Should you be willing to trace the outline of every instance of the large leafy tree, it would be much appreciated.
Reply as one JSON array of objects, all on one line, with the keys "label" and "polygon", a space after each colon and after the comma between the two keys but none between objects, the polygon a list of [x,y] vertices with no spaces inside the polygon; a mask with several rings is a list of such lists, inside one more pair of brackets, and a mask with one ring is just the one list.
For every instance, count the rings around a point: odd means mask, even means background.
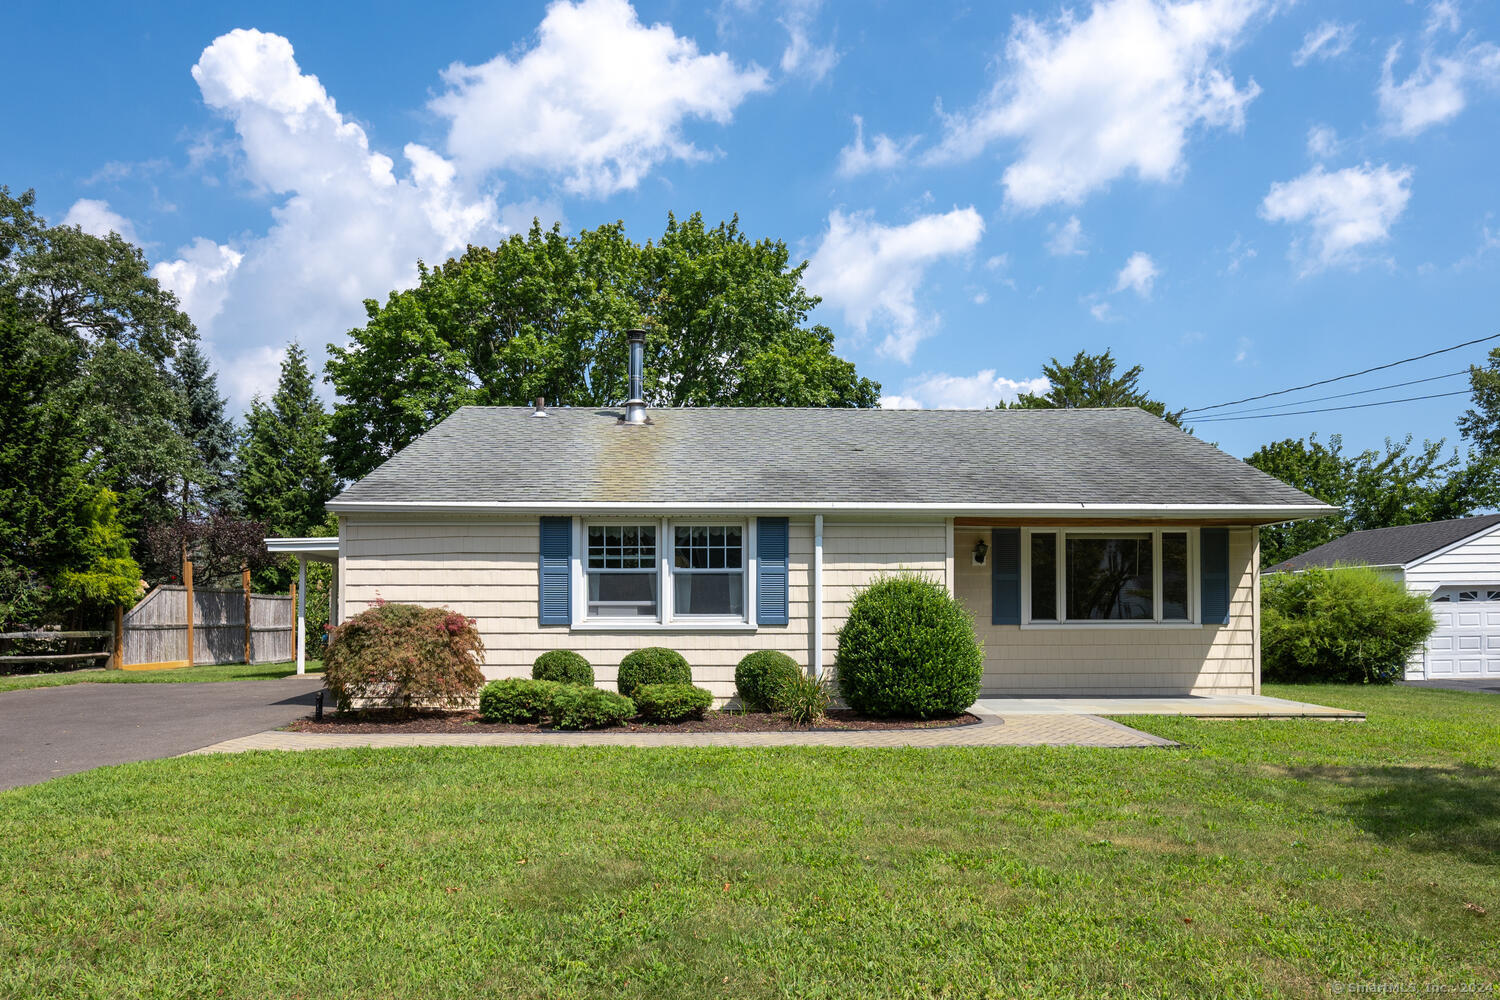
[{"label": "large leafy tree", "polygon": [[293,342],[282,364],[277,390],[268,402],[253,398],[240,451],[241,485],[245,512],[250,519],[260,522],[276,534],[295,536],[308,536],[327,521],[324,505],[336,493],[337,483],[326,458],[329,417],[316,392],[303,348]]},{"label": "large leafy tree", "polygon": [[1288,439],[1264,446],[1245,460],[1251,465],[1341,509],[1341,513],[1324,518],[1263,527],[1261,531],[1261,563],[1272,565],[1352,531],[1463,517],[1497,502],[1494,460],[1483,456],[1461,457],[1456,451],[1445,454],[1445,442],[1426,442],[1414,448],[1410,436],[1399,442],[1386,441],[1384,451],[1372,449],[1352,455],[1344,453],[1341,436],[1333,435],[1325,446],[1313,435],[1306,440]]},{"label": "large leafy tree", "polygon": [[[79,596],[101,593],[98,577],[84,578],[118,556],[120,540],[138,538],[143,525],[172,516],[177,488],[193,466],[193,452],[177,429],[182,404],[169,371],[170,358],[196,335],[173,295],[151,278],[142,252],[116,234],[101,239],[69,226],[50,227],[35,211],[32,191],[16,197],[0,186],[0,560],[56,584],[68,572]],[[123,562],[113,562],[123,578],[132,572]]]},{"label": "large leafy tree", "polygon": [[385,304],[367,301],[367,325],[352,332],[349,346],[331,346],[327,373],[339,396],[332,418],[332,460],[340,477],[358,478],[462,404],[523,405],[539,395],[558,405],[598,406],[619,404],[626,397],[625,330],[647,329],[646,397],[654,405],[875,406],[880,387],[834,353],[832,332],[806,321],[817,300],[801,285],[805,264],[792,265],[784,242],[747,238],[735,219],[710,228],[696,215],[682,222],[671,216],[661,240],[639,245],[628,238],[620,222],[570,236],[537,225],[494,248],[475,247],[438,268],[419,267],[418,287],[390,295]]},{"label": "large leafy tree", "polygon": [[1472,442],[1481,453],[1488,455],[1500,455],[1500,347],[1490,350],[1485,366],[1470,366],[1469,372],[1471,396],[1471,407],[1458,419],[1458,427],[1463,438]]},{"label": "large leafy tree", "polygon": [[1064,363],[1054,356],[1041,372],[1051,384],[1046,392],[1039,394],[1024,394],[1010,407],[1019,409],[1064,408],[1138,407],[1180,427],[1183,410],[1169,411],[1164,403],[1151,398],[1139,383],[1144,370],[1141,365],[1134,365],[1122,372],[1117,372],[1118,363],[1109,349],[1098,355],[1079,350],[1071,362]]}]

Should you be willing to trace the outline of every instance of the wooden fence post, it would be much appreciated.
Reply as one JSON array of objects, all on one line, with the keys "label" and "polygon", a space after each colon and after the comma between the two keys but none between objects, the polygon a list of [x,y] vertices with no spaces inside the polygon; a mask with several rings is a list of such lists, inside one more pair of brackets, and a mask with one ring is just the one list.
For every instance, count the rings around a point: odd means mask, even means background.
[{"label": "wooden fence post", "polygon": [[113,638],[114,642],[109,666],[113,669],[122,669],[124,657],[124,607],[116,605],[115,609]]},{"label": "wooden fence post", "polygon": [[185,560],[183,566],[183,575],[185,587],[186,615],[186,658],[188,667],[192,667],[195,662],[195,652],[194,648],[195,636],[194,622],[195,614],[195,604],[193,574],[193,564],[191,560]]},{"label": "wooden fence post", "polygon": [[251,576],[249,568],[245,566],[242,570],[242,578],[244,606],[244,640],[245,662],[248,665],[252,663],[252,605]]}]

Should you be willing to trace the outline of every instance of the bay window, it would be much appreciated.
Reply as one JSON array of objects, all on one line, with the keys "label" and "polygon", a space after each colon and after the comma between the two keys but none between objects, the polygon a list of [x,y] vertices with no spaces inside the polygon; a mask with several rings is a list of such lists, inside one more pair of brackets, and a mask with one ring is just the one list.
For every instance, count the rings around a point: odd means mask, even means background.
[{"label": "bay window", "polygon": [[1193,620],[1195,579],[1192,569],[1194,534],[1187,529],[1028,529],[1028,541],[1023,547],[1026,586],[1029,593],[1024,603],[1027,624],[1144,623],[1186,623]]}]

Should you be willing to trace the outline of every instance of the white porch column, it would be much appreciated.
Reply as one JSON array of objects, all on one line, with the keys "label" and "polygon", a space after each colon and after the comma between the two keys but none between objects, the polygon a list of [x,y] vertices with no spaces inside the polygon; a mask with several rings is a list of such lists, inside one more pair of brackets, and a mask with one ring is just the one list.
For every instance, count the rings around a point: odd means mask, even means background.
[{"label": "white porch column", "polygon": [[816,514],[814,522],[814,543],[811,584],[810,589],[810,629],[813,633],[811,664],[815,678],[821,679],[823,675],[823,660],[824,654],[822,592],[823,566],[823,539],[824,519],[822,514]]},{"label": "white porch column", "polygon": [[297,675],[305,675],[305,629],[306,607],[306,556],[298,554],[298,579],[296,621],[296,643],[297,647],[296,668]]},{"label": "white porch column", "polygon": [[328,616],[327,621],[330,628],[339,625],[338,614],[339,570],[337,559],[330,564],[331,576],[328,603]]}]

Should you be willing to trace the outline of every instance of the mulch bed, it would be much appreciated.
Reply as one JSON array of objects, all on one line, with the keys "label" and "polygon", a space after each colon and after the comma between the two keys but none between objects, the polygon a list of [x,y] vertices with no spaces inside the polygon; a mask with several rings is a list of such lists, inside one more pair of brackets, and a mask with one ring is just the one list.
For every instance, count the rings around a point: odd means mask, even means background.
[{"label": "mulch bed", "polygon": [[[797,725],[776,714],[711,711],[701,720],[691,720],[673,724],[651,724],[634,722],[604,730],[610,732],[670,733],[807,732],[857,730],[871,731],[949,728],[974,724],[980,720],[967,712],[953,718],[920,721],[908,720],[869,719],[849,710],[831,710],[824,721],[815,726]],[[543,725],[487,723],[474,711],[423,713],[403,720],[376,713],[340,715],[331,713],[320,722],[305,718],[291,724],[288,730],[300,732],[367,734],[380,733],[510,733],[559,731]]]}]

